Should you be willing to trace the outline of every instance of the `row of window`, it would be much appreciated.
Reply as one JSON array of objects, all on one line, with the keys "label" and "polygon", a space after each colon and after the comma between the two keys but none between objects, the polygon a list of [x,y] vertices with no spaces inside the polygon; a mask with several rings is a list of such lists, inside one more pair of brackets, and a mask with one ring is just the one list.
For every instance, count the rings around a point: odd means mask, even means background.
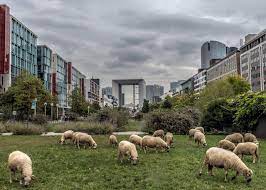
[{"label": "row of window", "polygon": [[12,32],[16,33],[17,35],[21,36],[29,42],[33,43],[31,44],[36,44],[37,42],[37,37],[24,26],[16,21],[17,20],[12,19]]}]

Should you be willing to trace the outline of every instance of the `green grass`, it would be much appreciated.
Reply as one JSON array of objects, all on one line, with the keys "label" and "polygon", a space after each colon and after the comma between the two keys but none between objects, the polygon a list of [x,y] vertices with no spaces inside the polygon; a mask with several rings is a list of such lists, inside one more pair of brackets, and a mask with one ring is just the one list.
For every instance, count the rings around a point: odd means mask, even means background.
[{"label": "green grass", "polygon": [[[241,176],[235,181],[224,182],[224,173],[222,169],[214,169],[214,177],[208,176],[204,173],[202,177],[197,177],[204,153],[206,148],[197,148],[195,144],[188,141],[187,136],[175,136],[175,142],[174,146],[169,153],[158,153],[151,151],[145,155],[143,151],[139,151],[139,163],[136,167],[128,163],[120,164],[117,160],[117,149],[111,147],[107,144],[108,136],[94,136],[98,146],[96,150],[87,149],[77,150],[71,145],[66,145],[62,146],[57,143],[58,138],[54,137],[24,136],[12,136],[10,137],[0,137],[0,189],[25,189],[16,182],[9,184],[9,172],[7,169],[7,158],[9,153],[15,150],[20,150],[26,153],[32,158],[33,164],[33,173],[38,179],[27,189],[43,190],[47,189],[52,190],[60,189],[64,190],[73,189],[77,190],[82,189],[95,189],[99,190],[104,189],[158,189],[162,190],[177,189],[209,189],[213,190],[220,189],[257,189],[265,189],[266,183],[266,141],[261,142],[261,162],[253,165],[251,157],[246,157],[245,162],[254,172],[254,176],[250,187],[245,184],[243,176]],[[208,147],[213,146],[224,137],[220,136],[207,136]],[[119,140],[125,139],[129,137],[119,137]],[[232,176],[235,172],[230,172],[228,176]]]},{"label": "green grass", "polygon": [[131,119],[127,122],[129,123],[125,126],[125,131],[141,131],[142,129],[143,124],[144,126],[144,121],[139,121]]}]

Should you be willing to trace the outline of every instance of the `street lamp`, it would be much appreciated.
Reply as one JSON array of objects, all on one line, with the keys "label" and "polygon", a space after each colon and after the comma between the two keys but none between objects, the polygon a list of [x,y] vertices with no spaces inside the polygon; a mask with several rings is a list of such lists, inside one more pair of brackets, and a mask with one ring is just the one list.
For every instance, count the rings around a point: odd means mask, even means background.
[{"label": "street lamp", "polygon": [[53,120],[53,108],[54,104],[53,103],[49,104],[51,105],[51,120]]},{"label": "street lamp", "polygon": [[59,104],[56,104],[57,110],[57,121],[58,119],[58,110]]},{"label": "street lamp", "polygon": [[46,117],[46,112],[47,102],[44,103],[45,111],[45,115]]},{"label": "street lamp", "polygon": [[90,106],[88,106],[88,117],[90,113]]}]

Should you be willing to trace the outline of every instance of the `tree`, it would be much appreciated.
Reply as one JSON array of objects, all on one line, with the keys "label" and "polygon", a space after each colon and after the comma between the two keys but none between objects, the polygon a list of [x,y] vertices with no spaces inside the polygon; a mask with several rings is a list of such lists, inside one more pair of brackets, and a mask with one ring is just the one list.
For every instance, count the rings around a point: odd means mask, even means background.
[{"label": "tree", "polygon": [[234,97],[239,94],[244,93],[250,90],[250,85],[245,80],[238,76],[231,76],[220,80],[214,81],[207,85],[200,94],[198,99],[196,103],[196,105],[200,110],[204,112],[206,110],[208,103],[214,100],[221,98],[230,98]]},{"label": "tree", "polygon": [[148,113],[149,111],[149,101],[145,99],[144,100],[142,110],[143,113]]},{"label": "tree", "polygon": [[87,115],[88,111],[88,105],[89,105],[86,101],[84,96],[81,94],[81,90],[79,88],[75,88],[72,92],[72,96],[71,94],[70,99],[71,110],[72,112],[77,114],[81,116]]},{"label": "tree", "polygon": [[171,109],[172,108],[172,104],[169,99],[170,98],[165,97],[167,98],[163,101],[162,106],[162,108],[167,109]]},{"label": "tree", "polygon": [[90,111],[91,113],[95,113],[99,111],[101,108],[98,102],[93,102],[90,106]]},{"label": "tree", "polygon": [[23,71],[16,79],[13,85],[9,88],[7,92],[3,94],[1,100],[0,104],[2,108],[10,108],[6,110],[6,111],[10,113],[14,110],[18,111],[17,112],[17,117],[18,119],[22,119],[26,116],[28,117],[32,112],[31,108],[32,102],[33,100],[37,99],[37,111],[43,113],[44,111],[44,102],[48,102],[47,103],[51,102],[51,95],[46,91],[44,86],[41,80],[27,72]]}]

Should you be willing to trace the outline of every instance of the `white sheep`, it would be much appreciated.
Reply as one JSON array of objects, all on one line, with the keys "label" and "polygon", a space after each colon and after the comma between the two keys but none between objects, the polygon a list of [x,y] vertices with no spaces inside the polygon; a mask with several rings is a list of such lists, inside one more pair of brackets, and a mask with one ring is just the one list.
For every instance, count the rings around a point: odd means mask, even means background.
[{"label": "white sheep", "polygon": [[173,141],[173,134],[169,132],[167,132],[165,136],[165,141],[170,147],[172,145]]},{"label": "white sheep", "polygon": [[20,151],[15,151],[11,153],[8,158],[8,166],[10,170],[10,183],[14,182],[13,181],[13,177],[14,179],[15,177],[16,170],[17,171],[21,173],[20,184],[26,186],[28,186],[34,177],[32,174],[32,162],[29,156],[26,154]]},{"label": "white sheep", "polygon": [[109,144],[111,145],[115,145],[115,147],[118,143],[117,137],[114,135],[110,135],[109,138]]},{"label": "white sheep", "polygon": [[141,149],[142,145],[142,137],[141,137],[137,135],[134,134],[129,137],[129,142],[134,143],[132,144],[138,145]]},{"label": "white sheep", "polygon": [[135,165],[136,165],[138,161],[138,152],[137,152],[135,144],[132,143],[128,141],[127,141],[124,140],[120,142],[118,146],[118,161],[119,159],[122,164],[124,158],[129,156],[129,158],[134,166]]},{"label": "white sheep", "polygon": [[245,133],[244,136],[244,142],[252,142],[258,145],[259,145],[259,143],[255,135],[251,133]]},{"label": "white sheep", "polygon": [[252,155],[253,157],[253,163],[256,163],[256,159],[257,160],[259,159],[258,150],[258,145],[252,142],[247,142],[243,143],[239,143],[235,148],[233,152],[237,155],[242,159],[243,157],[243,155]]},{"label": "white sheep", "polygon": [[232,151],[235,149],[235,144],[227,140],[223,139],[224,140],[220,140],[217,147]]},{"label": "white sheep", "polygon": [[196,131],[194,135],[194,139],[195,143],[197,143],[199,147],[200,144],[204,146],[207,146],[205,135],[201,132],[200,131]]},{"label": "white sheep", "polygon": [[201,131],[204,135],[204,128],[202,127],[196,127],[195,129]]},{"label": "white sheep", "polygon": [[74,143],[77,147],[77,140],[80,135],[87,135],[87,133],[79,132],[74,132],[72,137],[73,145]]},{"label": "white sheep", "polygon": [[222,168],[224,168],[225,174],[225,179],[223,180],[227,181],[228,172],[229,168],[236,171],[236,175],[232,178],[232,180],[236,178],[239,174],[242,174],[245,178],[248,183],[251,181],[253,172],[244,163],[237,155],[230,151],[221,148],[215,147],[214,147],[207,149],[206,154],[199,174],[201,175],[204,166],[208,167],[208,172],[210,175],[214,175],[212,171],[213,167]]},{"label": "white sheep", "polygon": [[236,145],[239,143],[244,142],[244,139],[242,134],[238,133],[232,133],[234,134],[227,135],[225,138],[225,140],[228,140]]},{"label": "white sheep", "polygon": [[156,148],[156,152],[158,152],[158,149],[163,149],[169,151],[170,147],[163,139],[159,137],[155,137],[146,135],[142,139],[142,147],[145,153],[146,153],[148,147],[149,148]]},{"label": "white sheep", "polygon": [[84,148],[86,148],[86,144],[87,144],[93,148],[95,148],[93,149],[97,148],[97,144],[96,143],[92,137],[91,135],[86,134],[82,133],[84,134],[80,134],[76,136],[77,140],[77,146],[80,150],[80,145],[81,143],[84,144]]},{"label": "white sheep", "polygon": [[161,130],[157,130],[153,133],[153,137],[162,137],[160,138],[164,139],[164,131],[160,129]]},{"label": "white sheep", "polygon": [[189,139],[195,138],[194,137],[195,132],[200,131],[196,129],[190,129],[189,132]]},{"label": "white sheep", "polygon": [[70,139],[70,141],[73,137],[74,131],[70,130],[68,130],[64,132],[61,137],[60,142],[62,144],[64,144],[67,139]]}]

